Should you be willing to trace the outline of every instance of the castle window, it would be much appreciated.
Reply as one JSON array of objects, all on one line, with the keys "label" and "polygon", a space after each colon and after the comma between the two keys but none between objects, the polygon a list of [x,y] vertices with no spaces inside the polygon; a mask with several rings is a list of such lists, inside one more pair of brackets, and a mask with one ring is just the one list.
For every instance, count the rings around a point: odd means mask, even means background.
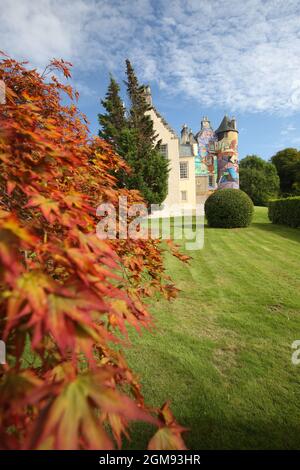
[{"label": "castle window", "polygon": [[180,162],[180,178],[183,179],[187,179],[188,177],[188,162]]},{"label": "castle window", "polygon": [[181,191],[181,200],[183,201],[187,201],[187,191]]},{"label": "castle window", "polygon": [[168,145],[166,144],[161,144],[159,150],[159,151],[161,154],[162,155],[166,158],[168,158]]},{"label": "castle window", "polygon": [[208,185],[211,187],[215,186],[214,185],[214,180],[213,175],[209,175]]}]

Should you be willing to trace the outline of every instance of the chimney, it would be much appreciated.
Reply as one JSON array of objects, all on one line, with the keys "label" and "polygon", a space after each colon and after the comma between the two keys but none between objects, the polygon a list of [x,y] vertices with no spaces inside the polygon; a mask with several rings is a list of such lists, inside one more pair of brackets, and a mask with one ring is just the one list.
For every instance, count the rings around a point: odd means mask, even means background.
[{"label": "chimney", "polygon": [[193,133],[191,127],[189,130],[189,143],[192,144],[196,143]]},{"label": "chimney", "polygon": [[190,143],[189,142],[189,135],[188,128],[186,124],[185,123],[182,127],[181,134],[181,142],[179,143],[184,144]]},{"label": "chimney", "polygon": [[152,100],[151,89],[149,85],[147,85],[147,87],[146,85],[144,89],[145,91],[145,96],[147,104],[152,107]]}]

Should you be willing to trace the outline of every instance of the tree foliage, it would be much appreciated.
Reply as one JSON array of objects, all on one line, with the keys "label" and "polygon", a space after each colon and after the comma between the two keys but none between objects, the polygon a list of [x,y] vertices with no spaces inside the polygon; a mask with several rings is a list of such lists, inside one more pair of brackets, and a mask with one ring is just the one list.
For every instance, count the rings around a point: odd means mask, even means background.
[{"label": "tree foliage", "polygon": [[282,196],[296,195],[300,195],[300,151],[294,148],[287,148],[278,152],[271,158],[271,162],[275,165],[280,179],[280,188]]},{"label": "tree foliage", "polygon": [[28,449],[108,449],[121,446],[124,436],[128,436],[130,421],[141,420],[156,425],[159,429],[148,445],[152,448],[183,448],[182,429],[176,422],[166,404],[161,410],[150,410],[144,403],[139,383],[122,355],[123,340],[118,331],[126,336],[127,324],[139,330],[152,324],[152,319],[142,299],[158,291],[170,298],[176,294],[176,288],[165,274],[158,240],[99,240],[95,233],[97,205],[105,200],[116,205],[121,194],[127,196],[129,202],[143,201],[138,192],[118,188],[114,174],[125,165],[106,142],[98,138],[90,140],[85,119],[78,111],[73,101],[68,105],[61,104],[61,93],[66,92],[72,99],[74,94],[71,87],[60,82],[57,78],[59,71],[69,78],[70,63],[53,60],[42,75],[5,56],[0,69],[0,78],[6,83],[6,105],[0,105],[0,334],[7,346],[7,363],[1,368],[0,387],[0,431],[2,448]]},{"label": "tree foliage", "polygon": [[277,196],[279,191],[279,178],[277,174],[276,168],[273,164],[266,161],[255,155],[249,155],[240,161],[240,187],[252,200],[254,204],[259,206],[267,204],[268,200]]},{"label": "tree foliage", "polygon": [[129,108],[126,113],[119,94],[120,89],[115,80],[111,77],[110,82],[106,96],[102,103],[106,113],[97,115],[101,126],[100,135],[113,145],[115,150],[126,162],[130,168],[131,172],[119,171],[118,176],[119,186],[139,190],[149,204],[161,204],[167,196],[168,180],[168,162],[159,150],[159,143],[153,127],[153,122],[149,114],[150,107],[146,100],[144,86],[139,84],[138,80],[130,61],[126,59],[126,73],[127,77],[126,86],[129,103]]},{"label": "tree foliage", "polygon": [[118,84],[114,78],[110,75],[110,81],[105,99],[100,102],[106,111],[106,114],[99,115],[99,122],[101,126],[101,130],[99,132],[99,136],[113,145],[115,149],[118,153],[122,153],[122,146],[120,148],[121,134],[126,125],[125,108],[121,99],[119,95],[120,88]]}]

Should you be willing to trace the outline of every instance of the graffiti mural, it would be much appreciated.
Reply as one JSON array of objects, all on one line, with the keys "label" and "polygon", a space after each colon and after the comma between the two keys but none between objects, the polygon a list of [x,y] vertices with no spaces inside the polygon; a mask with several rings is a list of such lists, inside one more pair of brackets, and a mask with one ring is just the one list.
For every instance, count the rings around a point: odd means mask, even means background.
[{"label": "graffiti mural", "polygon": [[214,159],[211,152],[212,148],[214,148],[214,142],[216,138],[215,134],[208,120],[204,118],[201,123],[201,129],[196,137],[198,146],[198,153],[195,159],[195,172],[196,176],[202,176],[211,174],[214,170]]},{"label": "graffiti mural", "polygon": [[226,138],[218,142],[218,188],[228,188],[239,189],[239,172],[237,150],[237,144],[236,140],[228,140]]},{"label": "graffiti mural", "polygon": [[[195,176],[198,177],[197,181],[197,185],[202,188],[203,192],[207,192],[215,190],[219,188],[230,188],[239,189],[239,183],[238,148],[238,131],[236,125],[236,121],[234,117],[231,118],[225,115],[219,127],[214,131],[207,117],[203,117],[200,130],[194,137],[192,133],[192,141],[197,143],[197,149],[195,157]],[[187,126],[184,124],[182,132],[182,144],[187,144]]]},{"label": "graffiti mural", "polygon": [[205,160],[198,154],[195,158],[195,176],[203,176],[208,175],[208,169]]},{"label": "graffiti mural", "polygon": [[218,187],[221,189],[228,188],[239,189],[239,182],[238,165],[237,160],[235,160],[234,156],[230,156],[226,155],[227,156],[219,156],[218,161]]}]

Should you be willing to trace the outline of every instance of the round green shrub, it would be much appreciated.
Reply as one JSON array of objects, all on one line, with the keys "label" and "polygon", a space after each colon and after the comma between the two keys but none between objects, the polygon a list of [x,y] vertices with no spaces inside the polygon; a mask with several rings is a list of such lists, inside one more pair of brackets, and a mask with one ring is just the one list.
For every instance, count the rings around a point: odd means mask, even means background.
[{"label": "round green shrub", "polygon": [[205,213],[209,227],[227,228],[246,227],[250,225],[252,219],[254,208],[253,203],[249,196],[244,192],[238,189],[219,189],[211,195],[208,198],[205,203]]}]

